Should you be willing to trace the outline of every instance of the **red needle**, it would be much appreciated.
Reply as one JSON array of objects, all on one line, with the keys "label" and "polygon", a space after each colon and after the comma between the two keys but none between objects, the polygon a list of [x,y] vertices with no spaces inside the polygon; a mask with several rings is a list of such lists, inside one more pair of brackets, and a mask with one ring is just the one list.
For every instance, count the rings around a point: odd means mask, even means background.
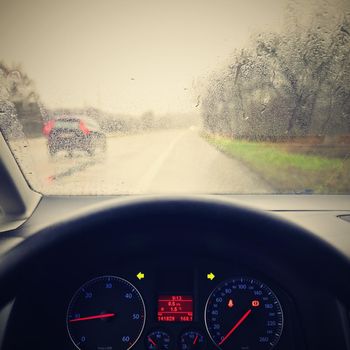
[{"label": "red needle", "polygon": [[194,340],[193,345],[196,345],[198,338],[198,334],[197,334]]},{"label": "red needle", "polygon": [[117,314],[113,313],[109,313],[107,314],[103,314],[91,316],[79,318],[77,318],[69,320],[69,322],[75,322],[88,320],[97,319],[108,318],[113,317]]},{"label": "red needle", "polygon": [[157,348],[157,344],[154,342],[152,338],[148,337],[149,342],[154,346]]},{"label": "red needle", "polygon": [[250,308],[238,321],[233,327],[227,334],[219,343],[218,345],[220,346],[221,345],[226,341],[239,326],[244,320],[248,317],[252,310]]}]

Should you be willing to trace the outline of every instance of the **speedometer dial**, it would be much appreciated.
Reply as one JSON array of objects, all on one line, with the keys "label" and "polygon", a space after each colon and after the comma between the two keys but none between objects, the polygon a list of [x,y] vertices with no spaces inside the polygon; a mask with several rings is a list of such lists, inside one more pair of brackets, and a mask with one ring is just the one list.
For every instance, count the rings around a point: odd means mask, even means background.
[{"label": "speedometer dial", "polygon": [[68,309],[67,318],[67,325],[69,334],[73,342],[77,348],[82,350],[89,349],[128,350],[136,343],[142,332],[145,321],[145,308],[143,300],[137,289],[129,282],[119,277],[111,276],[104,276],[92,280],[83,285],[74,295]]},{"label": "speedometer dial", "polygon": [[267,285],[255,279],[244,277],[238,277],[226,281],[222,283],[211,293],[206,304],[205,315],[206,326],[209,334],[212,340],[218,348],[224,350],[228,349],[247,350],[268,350],[274,347],[279,340],[283,329],[283,312],[279,301],[276,296]]}]

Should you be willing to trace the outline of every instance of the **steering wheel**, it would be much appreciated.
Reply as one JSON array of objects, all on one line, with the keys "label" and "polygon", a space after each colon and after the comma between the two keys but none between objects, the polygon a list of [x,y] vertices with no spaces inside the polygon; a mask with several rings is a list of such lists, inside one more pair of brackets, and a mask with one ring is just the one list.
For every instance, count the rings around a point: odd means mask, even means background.
[{"label": "steering wheel", "polygon": [[[157,198],[113,200],[82,210],[68,218],[50,225],[30,236],[2,257],[0,261],[0,306],[2,307],[15,298],[19,291],[23,280],[30,281],[27,276],[34,276],[37,265],[44,271],[50,271],[50,265],[65,260],[73,262],[77,251],[84,251],[91,261],[98,261],[102,255],[118,256],[124,262],[135,257],[145,261],[152,251],[152,258],[161,261],[169,257],[174,260],[180,259],[189,251],[192,259],[215,261],[219,258],[231,264],[238,262],[248,262],[273,276],[280,276],[288,280],[288,285],[297,288],[311,284],[313,291],[322,290],[332,296],[333,300],[340,300],[349,310],[350,280],[349,275],[350,269],[349,260],[330,245],[312,233],[274,215],[208,197],[204,199],[185,197],[187,198]],[[320,321],[329,312],[335,314],[336,301],[331,303],[319,316],[307,315],[306,327],[311,349],[331,347],[339,329],[335,325],[329,334],[328,324]],[[170,243],[175,239],[185,248],[183,253],[176,245]],[[340,347],[344,346],[343,340],[339,340]]]},{"label": "steering wheel", "polygon": [[112,245],[114,254],[124,255],[132,252],[141,256],[151,246],[155,253],[161,255],[165,244],[169,247],[166,254],[178,254],[171,245],[167,244],[174,235],[191,249],[191,254],[206,257],[212,256],[213,252],[229,259],[234,253],[239,258],[249,259],[258,265],[262,264],[275,273],[288,273],[293,276],[307,280],[311,279],[325,288],[349,307],[350,283],[349,273],[350,269],[349,261],[330,245],[306,230],[273,215],[211,198],[202,199],[187,197],[185,198],[157,198],[113,200],[103,204],[95,205],[68,218],[47,227],[29,237],[2,257],[0,261],[0,307],[4,305],[15,297],[20,284],[22,274],[27,274],[26,266],[35,261],[62,253],[77,245],[90,252],[96,245],[96,235],[100,236],[101,243],[106,242],[105,250]]}]

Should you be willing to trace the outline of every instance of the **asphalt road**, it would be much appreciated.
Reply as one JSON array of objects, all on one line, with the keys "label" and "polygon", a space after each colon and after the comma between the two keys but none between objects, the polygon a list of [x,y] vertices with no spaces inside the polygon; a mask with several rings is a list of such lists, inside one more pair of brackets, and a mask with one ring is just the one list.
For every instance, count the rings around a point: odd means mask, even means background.
[{"label": "asphalt road", "polygon": [[71,159],[63,152],[52,158],[48,155],[45,139],[33,139],[28,141],[28,148],[31,158],[30,165],[33,169],[34,177],[40,180],[35,186],[40,186],[39,190],[48,194],[138,194],[151,193],[155,194],[164,193],[175,194],[222,193],[270,193],[274,190],[256,174],[252,172],[240,162],[228,157],[217,150],[200,137],[196,128],[192,127],[185,130],[170,130],[153,132],[137,135],[114,136],[108,138],[106,153],[90,157],[83,153],[76,152]]}]

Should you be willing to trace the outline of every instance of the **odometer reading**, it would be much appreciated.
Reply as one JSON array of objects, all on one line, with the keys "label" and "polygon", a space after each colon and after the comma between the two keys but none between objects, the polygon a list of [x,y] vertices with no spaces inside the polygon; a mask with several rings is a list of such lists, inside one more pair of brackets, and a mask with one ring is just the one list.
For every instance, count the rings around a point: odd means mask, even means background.
[{"label": "odometer reading", "polygon": [[68,309],[67,318],[67,325],[69,334],[73,342],[78,349],[111,350],[127,350],[131,348],[141,335],[145,321],[145,307],[141,296],[137,289],[129,282],[119,277],[111,276],[104,276],[92,280],[83,285],[74,295]]},{"label": "odometer reading", "polygon": [[158,308],[157,317],[158,321],[165,322],[191,322],[193,319],[193,300],[192,296],[174,295],[161,295],[158,299]]},{"label": "odometer reading", "polygon": [[283,312],[279,301],[276,296],[267,285],[255,279],[244,277],[239,277],[223,282],[213,291],[209,297],[206,305],[205,314],[206,327],[211,338],[217,347],[223,350],[227,349],[248,350],[268,350],[275,346],[279,340],[283,329]]}]

